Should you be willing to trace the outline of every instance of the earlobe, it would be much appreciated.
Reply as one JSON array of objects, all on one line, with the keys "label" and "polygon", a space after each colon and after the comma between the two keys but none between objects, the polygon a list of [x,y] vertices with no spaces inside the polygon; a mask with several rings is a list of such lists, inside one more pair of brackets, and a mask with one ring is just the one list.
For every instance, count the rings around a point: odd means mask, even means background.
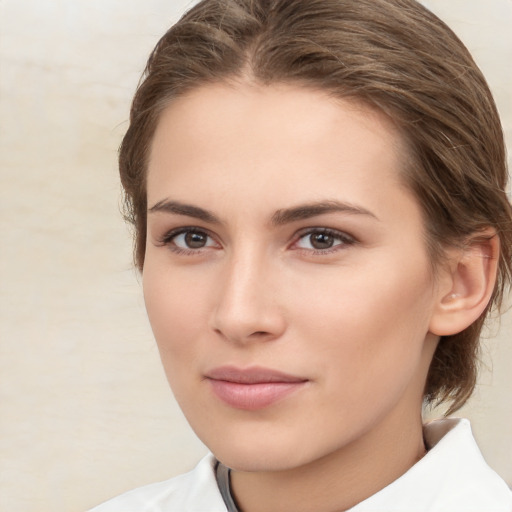
[{"label": "earlobe", "polygon": [[448,251],[448,263],[440,279],[438,288],[439,298],[434,310],[430,324],[430,332],[439,336],[445,336],[457,334],[477,320],[484,311],[490,300],[495,287],[499,254],[499,239],[494,230],[490,228],[471,236],[463,248]]}]

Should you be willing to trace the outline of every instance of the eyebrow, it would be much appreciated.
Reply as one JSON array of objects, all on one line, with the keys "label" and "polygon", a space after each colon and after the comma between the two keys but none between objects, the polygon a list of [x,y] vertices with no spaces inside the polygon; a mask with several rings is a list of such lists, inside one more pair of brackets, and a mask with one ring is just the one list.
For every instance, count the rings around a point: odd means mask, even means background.
[{"label": "eyebrow", "polygon": [[[341,212],[344,213],[369,216],[378,220],[377,216],[370,211],[362,207],[347,203],[334,200],[329,200],[318,202],[305,204],[290,208],[276,210],[271,219],[271,224],[277,226],[310,218],[324,214]],[[147,210],[150,213],[156,213],[161,212],[186,216],[196,218],[205,222],[216,224],[221,224],[220,219],[210,211],[199,207],[167,199],[163,199]]]},{"label": "eyebrow", "polygon": [[172,200],[165,199],[158,202],[147,211],[150,213],[154,213],[161,212],[186,216],[196,218],[205,222],[215,224],[219,224],[220,220],[211,212],[202,208]]},{"label": "eyebrow", "polygon": [[272,217],[271,221],[273,225],[280,225],[306,219],[324,214],[340,212],[344,213],[360,215],[366,215],[374,218],[378,220],[377,216],[370,211],[362,207],[355,205],[334,200],[325,201],[301,205],[296,207],[278,210]]}]

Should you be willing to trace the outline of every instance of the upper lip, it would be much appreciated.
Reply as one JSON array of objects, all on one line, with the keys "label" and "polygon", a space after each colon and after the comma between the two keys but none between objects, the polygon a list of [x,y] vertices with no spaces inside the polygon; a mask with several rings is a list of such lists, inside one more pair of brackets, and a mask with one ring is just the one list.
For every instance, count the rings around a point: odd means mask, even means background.
[{"label": "upper lip", "polygon": [[289,374],[269,368],[253,366],[248,368],[239,368],[232,366],[223,366],[212,369],[205,374],[206,378],[244,384],[272,383],[270,382],[283,383],[305,382],[307,379]]}]

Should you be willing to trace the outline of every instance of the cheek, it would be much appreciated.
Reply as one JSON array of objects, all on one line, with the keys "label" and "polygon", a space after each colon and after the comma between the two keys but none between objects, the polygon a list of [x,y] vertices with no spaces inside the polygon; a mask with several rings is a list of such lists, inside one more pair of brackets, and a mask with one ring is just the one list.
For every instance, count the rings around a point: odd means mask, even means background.
[{"label": "cheek", "polygon": [[149,320],[166,370],[174,363],[180,363],[194,347],[189,340],[196,338],[204,322],[201,322],[205,303],[205,299],[200,292],[202,288],[199,282],[187,276],[183,276],[178,272],[171,272],[167,269],[160,268],[148,261],[144,268],[143,283],[144,299]]},{"label": "cheek", "polygon": [[343,268],[324,279],[308,282],[307,287],[314,301],[300,301],[295,297],[294,317],[298,323],[297,330],[303,332],[303,341],[311,343],[310,347],[304,346],[304,350],[309,352],[313,349],[312,357],[317,358],[323,374],[334,380],[343,380],[362,384],[368,381],[368,374],[394,379],[394,372],[407,372],[407,368],[417,365],[428,329],[432,303],[431,278],[426,265],[412,265],[406,261],[398,266],[395,260],[390,262],[385,271],[380,267],[377,272],[367,265],[361,272]]}]

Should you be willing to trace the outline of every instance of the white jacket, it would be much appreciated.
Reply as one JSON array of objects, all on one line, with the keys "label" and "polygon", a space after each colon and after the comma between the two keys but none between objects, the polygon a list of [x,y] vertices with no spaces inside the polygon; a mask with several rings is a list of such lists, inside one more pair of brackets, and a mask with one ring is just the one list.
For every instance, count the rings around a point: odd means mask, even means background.
[{"label": "white jacket", "polygon": [[[512,512],[512,492],[505,483],[485,462],[473,438],[469,422],[465,420],[444,419],[435,421],[425,426],[425,439],[430,449],[424,457],[401,477],[377,493],[352,508],[348,512]],[[135,489],[94,508],[90,512],[226,512],[226,507],[217,486],[214,469],[216,461],[211,453],[201,460],[194,470],[169,480]]]}]

